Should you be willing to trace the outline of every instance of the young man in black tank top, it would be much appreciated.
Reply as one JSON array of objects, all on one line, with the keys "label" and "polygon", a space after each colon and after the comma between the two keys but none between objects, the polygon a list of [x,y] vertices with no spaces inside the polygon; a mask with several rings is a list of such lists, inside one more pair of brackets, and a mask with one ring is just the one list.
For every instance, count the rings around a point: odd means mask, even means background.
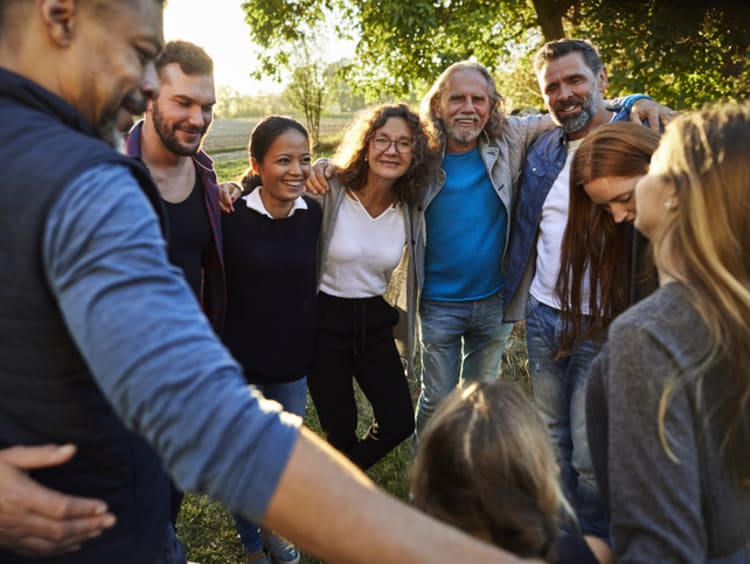
[{"label": "young man in black tank top", "polygon": [[[216,100],[213,77],[213,62],[202,48],[184,41],[168,42],[155,64],[161,85],[159,96],[149,103],[144,119],[133,127],[127,141],[127,153],[142,160],[147,166],[163,200],[168,222],[168,255],[172,264],[181,268],[187,281],[216,332],[220,334],[223,325],[226,301],[221,232],[221,213],[218,201],[217,181],[212,159],[200,148],[213,118],[212,110]],[[172,522],[176,523],[183,495],[173,486],[171,505]]]},{"label": "young man in black tank top", "polygon": [[213,76],[213,62],[202,48],[182,40],[168,43],[155,63],[162,87],[159,96],[150,103],[144,119],[135,125],[128,138],[127,153],[143,161],[149,169],[164,202],[168,220],[168,252],[171,262],[180,268],[216,332],[221,333],[226,305],[219,201],[216,176],[212,159],[200,148],[213,119],[212,112],[216,100]]},{"label": "young man in black tank top", "polygon": [[[128,153],[141,159],[148,167],[164,202],[168,221],[168,252],[170,261],[181,269],[217,333],[221,335],[226,311],[226,282],[224,268],[219,195],[213,161],[200,147],[213,119],[212,111],[216,101],[212,60],[199,46],[183,41],[168,42],[155,64],[161,84],[159,96],[150,103],[143,121],[135,125],[128,139]],[[300,557],[295,547],[280,537],[269,534],[268,548],[276,564],[296,564]],[[173,486],[171,505],[172,522],[176,523],[183,494]]]}]

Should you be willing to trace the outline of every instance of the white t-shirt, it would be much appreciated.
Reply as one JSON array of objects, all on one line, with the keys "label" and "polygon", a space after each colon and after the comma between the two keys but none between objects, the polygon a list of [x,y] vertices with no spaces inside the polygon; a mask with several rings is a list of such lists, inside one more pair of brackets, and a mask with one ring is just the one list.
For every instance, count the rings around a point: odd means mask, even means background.
[{"label": "white t-shirt", "polygon": [[[570,183],[569,176],[572,159],[576,149],[583,139],[568,141],[568,150],[565,164],[551,188],[543,204],[536,249],[537,253],[535,274],[530,287],[530,292],[532,296],[541,302],[553,308],[560,309],[560,300],[556,290],[556,285],[560,270],[561,246],[564,233],[567,223],[569,205]],[[587,314],[589,294],[588,273],[583,279],[582,296],[582,313]]]},{"label": "white t-shirt", "polygon": [[397,205],[391,206],[377,217],[373,218],[355,196],[351,198],[348,193],[344,198],[336,218],[321,279],[320,290],[329,295],[346,298],[363,298],[377,296],[384,294],[393,271],[400,262],[406,242],[405,225],[401,207]]}]

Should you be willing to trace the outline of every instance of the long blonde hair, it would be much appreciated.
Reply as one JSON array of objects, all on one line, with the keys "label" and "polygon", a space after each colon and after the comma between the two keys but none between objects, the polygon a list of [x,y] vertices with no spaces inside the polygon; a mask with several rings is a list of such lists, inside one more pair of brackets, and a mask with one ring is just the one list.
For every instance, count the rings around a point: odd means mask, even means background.
[{"label": "long blonde hair", "polygon": [[[722,104],[682,116],[669,125],[652,160],[650,172],[665,177],[674,187],[678,211],[653,242],[655,263],[686,286],[690,302],[705,323],[710,336],[702,362],[693,373],[667,387],[662,397],[659,416],[659,427],[662,443],[668,451],[664,421],[670,398],[676,388],[692,376],[716,393],[717,405],[706,406],[710,412],[721,414],[724,432],[722,447],[723,455],[744,484],[750,482],[750,106]],[[722,368],[720,376],[708,382],[702,379],[708,368],[720,362]],[[676,256],[675,267],[669,261]]]}]

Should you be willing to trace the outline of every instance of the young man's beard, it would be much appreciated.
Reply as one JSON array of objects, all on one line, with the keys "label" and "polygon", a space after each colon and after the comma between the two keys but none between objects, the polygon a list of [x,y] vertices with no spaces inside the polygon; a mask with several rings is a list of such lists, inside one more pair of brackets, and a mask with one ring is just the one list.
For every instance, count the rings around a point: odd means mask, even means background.
[{"label": "young man's beard", "polygon": [[179,142],[176,134],[177,126],[171,125],[163,118],[159,110],[157,102],[154,100],[151,113],[154,127],[164,146],[171,152],[177,155],[184,156],[193,156],[199,151],[209,126],[205,126],[200,132],[199,140],[194,145],[185,145]]}]

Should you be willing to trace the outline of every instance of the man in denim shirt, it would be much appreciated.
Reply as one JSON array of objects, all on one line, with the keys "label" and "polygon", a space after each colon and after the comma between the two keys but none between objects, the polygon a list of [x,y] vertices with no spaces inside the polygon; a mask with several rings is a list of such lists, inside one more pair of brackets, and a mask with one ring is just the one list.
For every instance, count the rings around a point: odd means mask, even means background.
[{"label": "man in denim shirt", "polygon": [[[464,61],[452,65],[441,74],[422,101],[422,116],[433,124],[441,140],[443,152],[441,167],[429,185],[423,203],[424,220],[415,224],[415,262],[421,334],[422,379],[415,424],[419,433],[442,401],[460,382],[491,381],[497,378],[506,341],[513,325],[503,321],[507,292],[507,281],[502,265],[507,250],[511,207],[515,199],[519,173],[526,161],[526,151],[538,137],[555,125],[548,116],[515,117],[504,115],[502,99],[487,69],[476,62]],[[628,110],[638,97],[634,96],[624,100]]]},{"label": "man in denim shirt", "polygon": [[[556,287],[560,266],[561,243],[567,220],[569,192],[569,167],[575,148],[589,131],[601,124],[630,118],[630,106],[643,95],[630,96],[619,112],[608,110],[603,97],[607,86],[607,72],[594,47],[589,42],[566,39],[547,43],[536,54],[534,66],[546,106],[558,127],[542,134],[529,150],[515,206],[510,244],[506,258],[506,321],[526,320],[526,338],[534,399],[549,428],[556,450],[564,492],[576,511],[584,533],[608,539],[608,515],[597,490],[587,442],[585,419],[585,386],[589,366],[601,344],[588,340],[578,342],[569,356],[557,359],[558,339],[561,326],[560,305]],[[580,303],[589,303],[585,296]]]}]

